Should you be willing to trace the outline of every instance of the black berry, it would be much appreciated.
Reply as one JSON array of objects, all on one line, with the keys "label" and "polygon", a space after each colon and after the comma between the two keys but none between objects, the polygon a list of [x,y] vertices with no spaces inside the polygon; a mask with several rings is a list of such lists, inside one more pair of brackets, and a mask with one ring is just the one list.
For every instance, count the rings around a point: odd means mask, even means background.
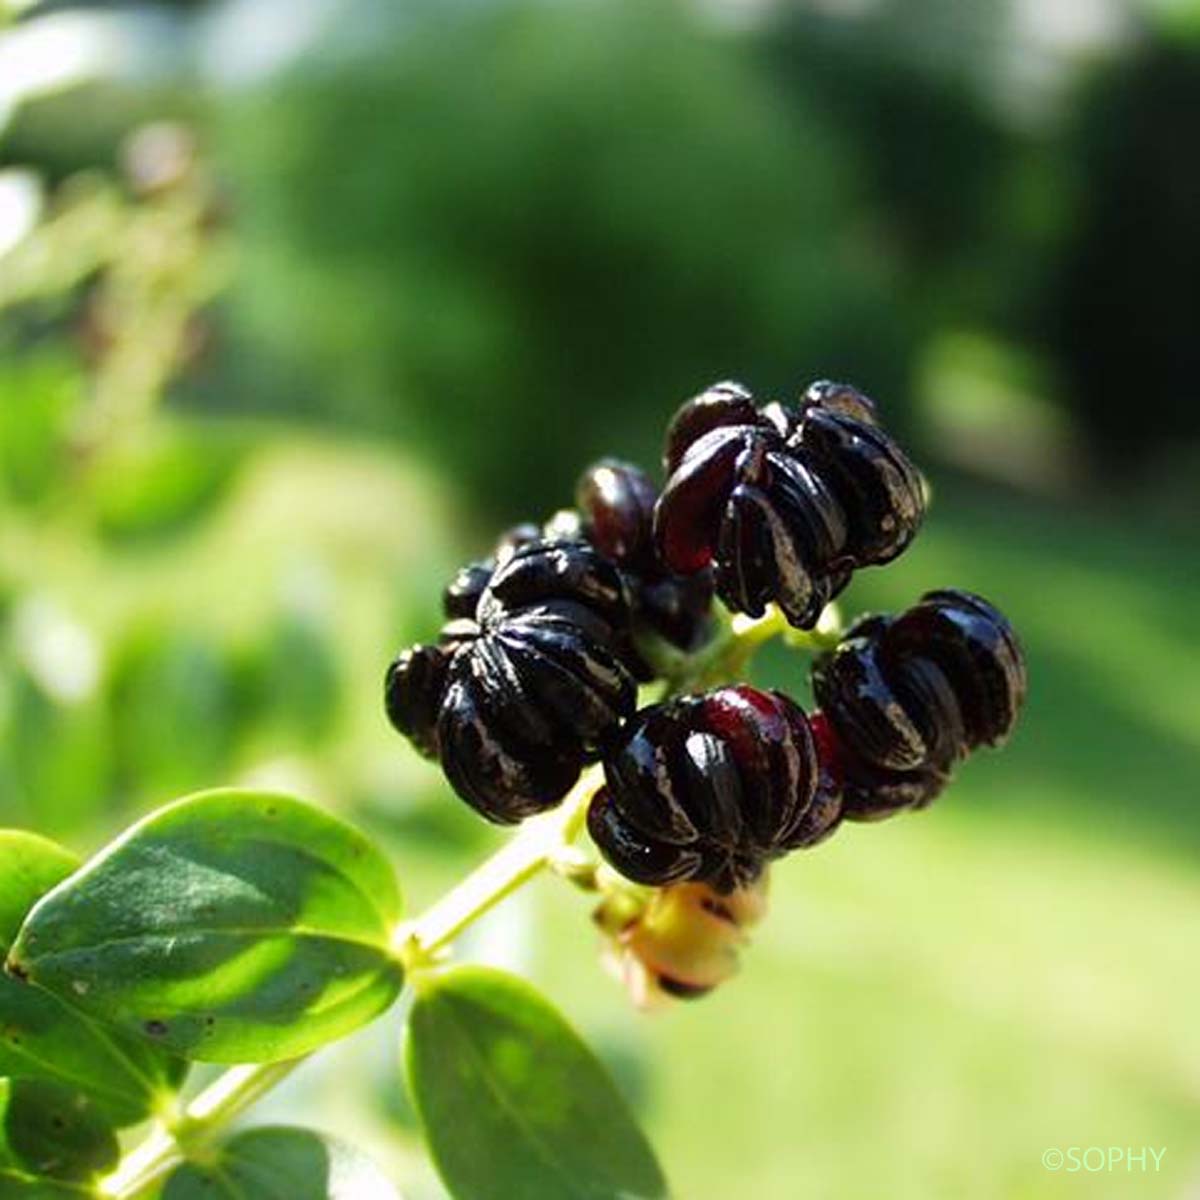
[{"label": "black berry", "polygon": [[[624,584],[616,569],[587,544],[526,541],[507,552],[476,597],[473,614],[449,621],[438,647],[416,647],[403,653],[388,670],[386,707],[394,725],[426,753],[436,755],[456,792],[486,817],[499,823],[511,823],[557,804],[575,782],[584,764],[636,705],[636,685],[615,646],[630,617]],[[465,610],[474,583],[452,591],[451,616]]]},{"label": "black berry", "polygon": [[855,625],[838,649],[814,665],[812,682],[827,746],[826,755],[843,780],[845,816],[855,819],[872,819],[928,804],[944,787],[954,766],[980,745],[998,746],[1010,733],[1024,700],[1027,679],[1023,654],[1011,625],[990,603],[965,591],[941,590],[928,593],[918,603],[896,617],[871,617]]},{"label": "black berry", "polygon": [[758,617],[773,600],[795,627],[812,628],[825,605],[846,586],[855,568],[891,561],[909,545],[924,515],[921,476],[895,442],[874,423],[874,404],[854,388],[822,381],[809,388],[798,407],[771,404],[759,410],[741,385],[721,384],[684,405],[668,430],[665,459],[670,475],[655,511],[655,537],[665,566],[684,575],[715,566],[717,593],[733,609]]},{"label": "black berry", "polygon": [[444,647],[435,645],[416,645],[402,652],[388,667],[385,682],[385,706],[387,715],[393,727],[410,739],[416,748],[426,757],[435,757],[437,753],[437,738],[436,729],[446,685],[446,677],[451,655]]},{"label": "black berry", "polygon": [[814,820],[808,820],[823,778],[812,733],[803,712],[784,695],[738,685],[653,706],[639,712],[604,756],[605,783],[589,809],[589,830],[600,851],[614,868],[639,884],[664,885],[689,880],[706,882],[722,892],[755,880],[767,861],[795,845],[813,843],[837,823],[836,803],[823,796]]}]

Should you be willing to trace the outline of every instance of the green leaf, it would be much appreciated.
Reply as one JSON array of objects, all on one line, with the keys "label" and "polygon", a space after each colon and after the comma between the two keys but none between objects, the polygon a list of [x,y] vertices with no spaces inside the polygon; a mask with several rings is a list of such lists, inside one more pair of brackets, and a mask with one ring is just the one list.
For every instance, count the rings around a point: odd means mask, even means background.
[{"label": "green leaf", "polygon": [[[120,1127],[142,1120],[178,1088],[187,1065],[141,1039],[125,1038],[93,1022],[66,1001],[11,976],[0,973],[0,1075],[41,1079],[88,1093],[112,1122]],[[37,901],[76,869],[79,861],[62,847],[30,833],[0,830],[0,955],[7,954],[23,920]]]},{"label": "green leaf", "polygon": [[399,891],[389,863],[364,835],[320,810],[281,794],[228,789],[199,793],[147,817],[40,902],[26,920],[10,956],[10,965],[44,988],[74,998],[91,1015],[197,1060],[230,1063],[267,1062],[297,1057],[360,1026],[390,1006],[403,984],[403,970],[391,955],[390,938],[400,912]]},{"label": "green leaf", "polygon": [[564,1019],[529,985],[500,971],[462,966],[445,972],[422,985],[411,1013],[406,1058],[411,1089],[439,1172],[456,1200],[509,1200],[520,1195],[552,1200],[631,1200],[666,1197],[668,1188],[652,1150],[599,1061]]},{"label": "green leaf", "polygon": [[41,1080],[4,1080],[0,1081],[0,1153],[8,1166],[61,1180],[81,1182],[110,1171],[120,1160],[120,1147],[113,1129],[92,1101],[83,1093]]},{"label": "green leaf", "polygon": [[283,1127],[255,1129],[235,1137],[221,1149],[215,1162],[207,1165],[184,1164],[169,1177],[158,1200],[401,1200],[398,1192],[370,1161],[357,1150],[335,1139],[306,1130]]}]

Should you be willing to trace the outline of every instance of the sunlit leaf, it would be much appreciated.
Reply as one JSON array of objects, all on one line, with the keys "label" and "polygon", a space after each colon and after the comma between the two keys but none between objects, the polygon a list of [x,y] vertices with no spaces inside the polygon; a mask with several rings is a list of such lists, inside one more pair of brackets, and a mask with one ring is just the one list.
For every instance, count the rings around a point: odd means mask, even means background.
[{"label": "sunlit leaf", "polygon": [[389,863],[366,837],[336,818],[288,796],[227,788],[198,794],[166,807],[140,822],[36,906],[22,927],[9,964],[38,985],[75,999],[91,1015],[197,1060],[217,1062],[265,1062],[295,1057],[355,1029],[388,1007],[401,989],[404,972],[391,955],[390,937],[400,912],[399,890]]},{"label": "sunlit leaf", "polygon": [[564,1019],[529,985],[499,971],[475,967],[451,968],[422,986],[412,1011],[406,1054],[410,1084],[437,1167],[455,1200],[510,1200],[521,1195],[552,1200],[630,1200],[666,1197],[668,1189],[652,1150],[601,1064]]},{"label": "sunlit leaf", "polygon": [[[186,1065],[140,1038],[122,1037],[82,1014],[70,1003],[10,975],[0,973],[0,1074],[23,1078],[37,1078],[88,1093],[112,1122],[120,1126],[142,1120],[181,1083]],[[26,914],[44,894],[70,875],[79,866],[75,855],[36,835],[18,831],[0,831],[0,953],[7,953]]]}]

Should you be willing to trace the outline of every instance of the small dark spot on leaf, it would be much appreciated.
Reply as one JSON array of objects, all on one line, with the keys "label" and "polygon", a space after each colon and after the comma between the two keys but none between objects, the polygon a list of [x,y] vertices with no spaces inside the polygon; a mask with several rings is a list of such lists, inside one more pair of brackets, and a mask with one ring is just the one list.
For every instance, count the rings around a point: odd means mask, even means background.
[{"label": "small dark spot on leaf", "polygon": [[159,1037],[164,1036],[170,1031],[167,1023],[160,1020],[149,1020],[144,1023],[143,1028],[148,1035]]}]

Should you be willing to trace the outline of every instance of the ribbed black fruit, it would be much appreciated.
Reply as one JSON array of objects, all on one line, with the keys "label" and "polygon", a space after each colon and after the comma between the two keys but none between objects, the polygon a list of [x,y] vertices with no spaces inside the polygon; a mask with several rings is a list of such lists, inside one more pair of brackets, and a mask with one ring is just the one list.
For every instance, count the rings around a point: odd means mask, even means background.
[{"label": "ribbed black fruit", "polygon": [[870,617],[854,625],[841,645],[813,666],[813,692],[827,726],[830,748],[843,780],[845,814],[852,819],[875,819],[909,807],[924,807],[942,790],[956,764],[979,746],[1003,743],[1015,724],[1026,694],[1026,669],[1021,647],[1008,620],[988,601],[965,591],[944,589],[927,593],[918,603],[895,617]]},{"label": "ribbed black fruit", "polygon": [[393,724],[423,752],[437,757],[456,792],[489,820],[509,824],[558,804],[603,742],[636,707],[636,685],[616,646],[630,619],[626,588],[616,568],[587,544],[528,541],[511,550],[479,586],[483,573],[468,567],[447,590],[448,623],[437,646],[419,646],[403,652],[387,670],[386,709]]},{"label": "ribbed black fruit", "polygon": [[800,708],[782,694],[736,685],[642,709],[604,755],[605,787],[598,792],[589,810],[589,831],[602,854],[623,876],[642,884],[663,885],[695,879],[726,892],[755,880],[768,860],[800,845],[810,845],[832,830],[840,817],[836,798],[822,792],[823,775],[809,723]]},{"label": "ribbed black fruit", "polygon": [[892,560],[910,544],[924,515],[921,475],[896,443],[876,424],[874,403],[850,386],[821,381],[810,386],[798,407],[771,404],[759,410],[746,388],[734,383],[719,384],[684,405],[672,422],[666,440],[665,464],[670,475],[655,510],[655,535],[662,561],[669,570],[684,575],[714,567],[717,592],[729,607],[756,617],[775,601],[793,626],[812,628],[825,605],[845,587],[855,569]]}]

